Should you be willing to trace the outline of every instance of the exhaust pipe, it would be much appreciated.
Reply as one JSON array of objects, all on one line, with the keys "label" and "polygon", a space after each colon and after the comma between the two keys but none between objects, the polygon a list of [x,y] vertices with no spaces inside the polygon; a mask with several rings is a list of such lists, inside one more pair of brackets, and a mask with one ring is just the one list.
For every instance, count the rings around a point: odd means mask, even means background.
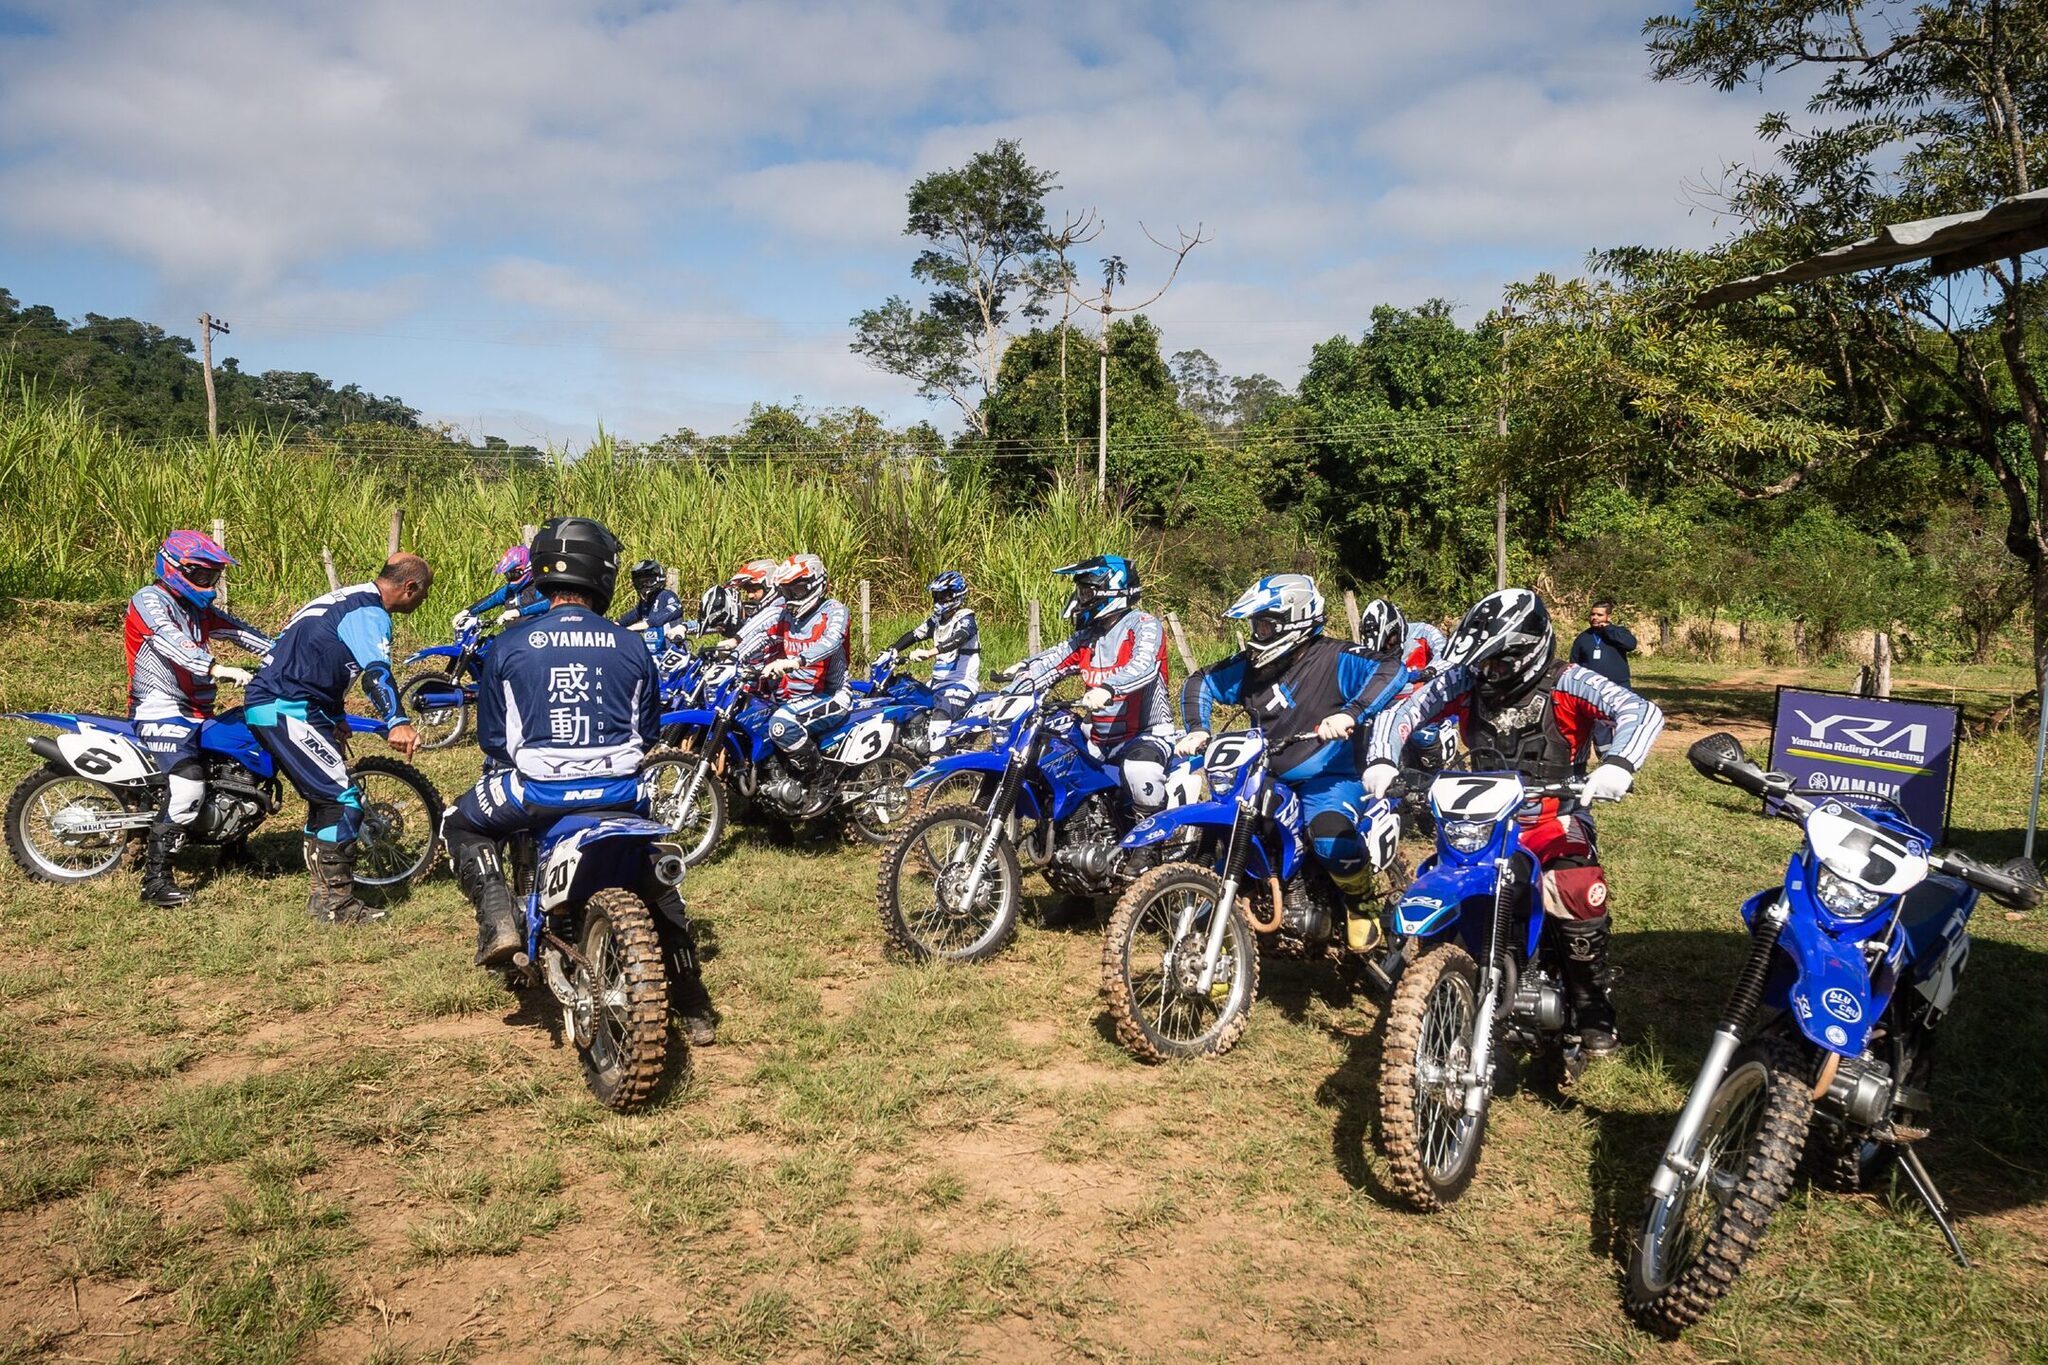
[{"label": "exhaust pipe", "polygon": [[26,742],[30,750],[50,763],[61,766],[68,767],[59,748],[52,737],[39,735],[29,738]]},{"label": "exhaust pipe", "polygon": [[686,870],[686,863],[680,854],[673,852],[664,852],[653,859],[653,874],[656,880],[664,886],[673,887],[682,883]]}]

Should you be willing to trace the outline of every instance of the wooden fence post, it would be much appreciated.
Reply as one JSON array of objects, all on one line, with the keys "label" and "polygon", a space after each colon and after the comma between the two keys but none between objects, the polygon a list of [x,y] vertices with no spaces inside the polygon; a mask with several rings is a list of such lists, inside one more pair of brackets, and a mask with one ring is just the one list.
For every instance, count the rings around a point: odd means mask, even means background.
[{"label": "wooden fence post", "polygon": [[340,585],[334,563],[329,548],[323,545],[321,549],[321,559],[330,591],[337,591]]},{"label": "wooden fence post", "polygon": [[1028,601],[1027,635],[1027,655],[1036,655],[1041,649],[1041,631],[1040,602],[1034,597]]},{"label": "wooden fence post", "polygon": [[524,524],[522,528],[522,544],[530,548],[533,541],[537,537],[538,526],[531,524]]},{"label": "wooden fence post", "polygon": [[[211,537],[215,543],[225,549],[225,523],[223,518],[213,518],[211,522]],[[228,593],[225,567],[223,568],[217,585],[217,600],[225,603]]]},{"label": "wooden fence post", "polygon": [[1186,670],[1191,673],[1196,669],[1196,663],[1188,645],[1176,613],[1169,612],[1167,618],[1171,634]]},{"label": "wooden fence post", "polygon": [[1872,695],[1877,698],[1888,699],[1891,693],[1892,650],[1889,632],[1879,631],[1874,634],[1872,668],[1873,678]]},{"label": "wooden fence post", "polygon": [[400,553],[403,524],[403,511],[401,507],[394,507],[391,512],[388,537],[387,559],[396,556]]},{"label": "wooden fence post", "polygon": [[1804,617],[1795,617],[1791,624],[1791,641],[1796,661],[1800,664],[1805,664],[1807,651],[1805,621]]},{"label": "wooden fence post", "polygon": [[859,583],[861,642],[861,658],[871,659],[870,646],[870,581],[864,578]]},{"label": "wooden fence post", "polygon": [[1351,640],[1356,644],[1360,638],[1360,613],[1355,591],[1347,589],[1344,594],[1345,608],[1349,624]]}]

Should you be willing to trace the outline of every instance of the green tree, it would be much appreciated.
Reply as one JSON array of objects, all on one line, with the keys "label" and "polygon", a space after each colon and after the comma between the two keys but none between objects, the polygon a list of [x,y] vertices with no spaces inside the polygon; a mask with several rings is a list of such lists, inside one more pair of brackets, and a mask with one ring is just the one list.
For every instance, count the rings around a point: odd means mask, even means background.
[{"label": "green tree", "polygon": [[914,380],[922,397],[955,403],[973,431],[986,435],[985,400],[994,389],[1013,318],[1042,318],[1046,291],[1059,286],[1059,264],[1051,254],[1044,199],[1057,185],[1056,173],[1031,166],[1015,140],[1002,140],[961,167],[921,176],[909,189],[906,234],[926,244],[912,264],[912,276],[930,288],[922,307],[898,296],[853,317],[853,350],[880,370]]},{"label": "green tree", "polygon": [[[1729,91],[1790,69],[1822,73],[1803,129],[1781,112],[1766,116],[1760,130],[1779,144],[1775,164],[1744,171],[1734,182],[1728,204],[1746,228],[1725,250],[1731,274],[1774,265],[1869,234],[1884,224],[1979,209],[2037,187],[2036,167],[2048,150],[2048,0],[1945,0],[1908,9],[1867,0],[1702,0],[1689,15],[1654,18],[1645,25],[1657,79],[1707,82]],[[2037,658],[2048,646],[2048,533],[2040,498],[2048,482],[2048,406],[2040,380],[2042,271],[2015,253],[1999,259],[1950,263],[1969,267],[1969,279],[1958,289],[1919,265],[1795,288],[1783,299],[1764,298],[1736,311],[1757,320],[1799,325],[1817,355],[1828,355],[1845,401],[1891,425],[1903,416],[1912,387],[1932,384],[1955,415],[1953,435],[1995,480],[2004,505],[2004,543],[2029,575],[2032,627]]]}]

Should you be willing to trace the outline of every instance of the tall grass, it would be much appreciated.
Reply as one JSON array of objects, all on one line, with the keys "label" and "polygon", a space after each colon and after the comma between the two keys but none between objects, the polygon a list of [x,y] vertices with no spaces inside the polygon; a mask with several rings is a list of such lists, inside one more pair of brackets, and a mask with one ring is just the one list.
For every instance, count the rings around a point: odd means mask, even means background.
[{"label": "tall grass", "polygon": [[1139,531],[1121,511],[1064,486],[1028,512],[1004,511],[979,480],[917,464],[831,470],[800,462],[748,461],[717,465],[640,460],[605,438],[577,458],[497,463],[351,454],[246,432],[208,441],[135,442],[98,423],[76,397],[54,398],[0,375],[0,596],[88,600],[119,598],[150,577],[154,551],[167,531],[224,520],[227,544],[243,565],[232,576],[237,601],[278,605],[304,600],[326,589],[319,551],[330,548],[344,582],[365,579],[384,558],[391,508],[405,511],[404,548],[424,554],[438,571],[435,608],[472,601],[491,589],[490,565],[523,526],[568,513],[599,517],[621,537],[629,553],[677,566],[687,593],[727,573],[743,558],[808,550],[824,557],[845,594],[858,579],[870,579],[878,612],[906,613],[922,602],[922,585],[945,567],[965,570],[987,612],[1021,622],[1031,597],[1051,605],[1064,595],[1049,570],[1086,554],[1134,549]]}]

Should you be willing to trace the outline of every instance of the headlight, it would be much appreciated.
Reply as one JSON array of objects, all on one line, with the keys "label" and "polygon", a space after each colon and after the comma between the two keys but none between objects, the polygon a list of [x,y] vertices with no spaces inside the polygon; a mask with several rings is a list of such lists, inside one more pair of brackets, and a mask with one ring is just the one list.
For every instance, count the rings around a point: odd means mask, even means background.
[{"label": "headlight", "polygon": [[1446,842],[1455,850],[1466,853],[1476,852],[1485,846],[1491,835],[1492,823],[1483,821],[1452,821],[1443,821],[1441,825]]},{"label": "headlight", "polygon": [[1884,899],[1883,893],[1869,890],[1839,876],[1823,866],[1820,870],[1816,882],[1816,896],[1824,907],[1832,913],[1841,916],[1859,916],[1873,912]]}]

